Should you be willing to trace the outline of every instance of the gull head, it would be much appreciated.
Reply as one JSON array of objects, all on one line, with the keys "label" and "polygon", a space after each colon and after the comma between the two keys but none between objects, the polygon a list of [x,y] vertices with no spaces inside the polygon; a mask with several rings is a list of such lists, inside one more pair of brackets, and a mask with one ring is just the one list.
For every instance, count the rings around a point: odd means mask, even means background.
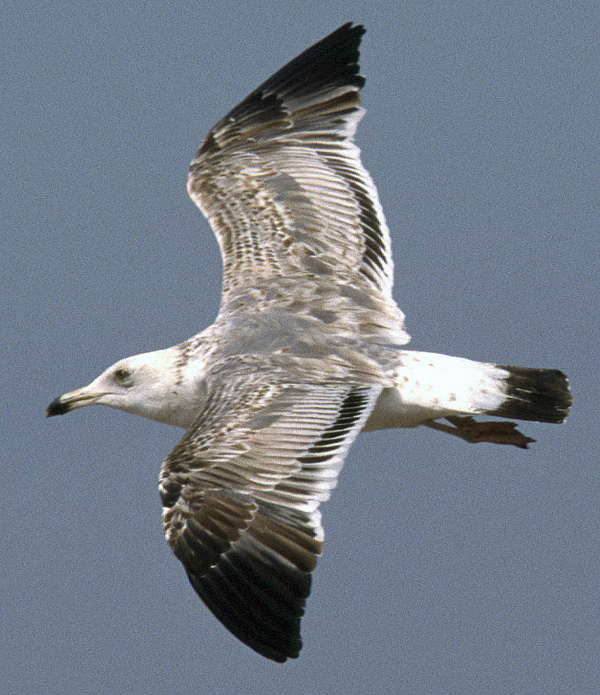
[{"label": "gull head", "polygon": [[113,364],[88,385],[62,395],[51,402],[47,409],[47,417],[64,414],[80,407],[96,404],[105,405],[154,420],[187,428],[192,424],[204,400],[202,381],[190,380],[185,369],[187,363],[179,349],[171,348],[127,357]]}]

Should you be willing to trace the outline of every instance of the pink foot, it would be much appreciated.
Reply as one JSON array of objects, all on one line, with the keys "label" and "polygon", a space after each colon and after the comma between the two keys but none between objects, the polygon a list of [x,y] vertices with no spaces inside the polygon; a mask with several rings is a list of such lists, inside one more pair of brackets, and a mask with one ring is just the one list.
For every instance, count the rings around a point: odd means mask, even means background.
[{"label": "pink foot", "polygon": [[527,449],[529,443],[536,441],[524,435],[516,429],[517,424],[513,422],[501,421],[493,421],[479,422],[469,416],[451,416],[446,418],[454,427],[435,421],[425,423],[428,427],[451,434],[471,443],[485,442],[515,446],[519,448]]}]

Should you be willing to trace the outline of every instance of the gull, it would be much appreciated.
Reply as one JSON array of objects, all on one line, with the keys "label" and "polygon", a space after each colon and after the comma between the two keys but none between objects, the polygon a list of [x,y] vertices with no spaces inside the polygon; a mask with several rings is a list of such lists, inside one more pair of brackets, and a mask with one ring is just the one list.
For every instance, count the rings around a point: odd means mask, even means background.
[{"label": "gull", "polygon": [[361,431],[424,425],[474,443],[488,442],[526,448],[532,441],[507,420],[475,421],[474,414],[555,423],[565,420],[572,401],[566,376],[558,370],[513,367],[403,349],[408,340],[403,314],[392,297],[393,270],[389,232],[374,183],[362,165],[353,134],[363,114],[358,58],[363,26],[347,23],[297,57],[250,94],[211,129],[190,166],[187,192],[209,221],[219,243],[224,267],[221,308],[213,325],[177,346],[121,359],[86,386],[57,397],[48,407],[47,416],[60,415],[86,405],[101,404],[186,429],[184,436],[162,464],[159,487],[166,539],[203,602],[237,638],[265,657],[278,662],[300,655],[300,624],[324,538],[319,507],[330,495],[350,446]]}]

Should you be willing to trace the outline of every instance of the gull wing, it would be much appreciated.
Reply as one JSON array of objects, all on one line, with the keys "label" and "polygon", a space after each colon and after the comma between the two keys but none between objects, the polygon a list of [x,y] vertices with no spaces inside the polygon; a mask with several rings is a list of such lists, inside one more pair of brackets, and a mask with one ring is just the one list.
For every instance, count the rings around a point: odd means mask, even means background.
[{"label": "gull wing", "polygon": [[377,386],[329,385],[275,386],[271,384],[249,384],[246,380],[230,379],[211,394],[195,426],[190,429],[162,465],[160,486],[165,534],[174,553],[183,564],[192,585],[209,609],[236,637],[267,658],[280,662],[300,654],[300,624],[314,569],[324,541],[318,504],[328,498],[349,448],[371,412],[381,388]]},{"label": "gull wing", "polygon": [[410,339],[403,329],[404,316],[391,297],[393,274],[389,232],[374,183],[360,162],[360,153],[352,138],[363,113],[359,91],[365,80],[359,73],[358,56],[363,27],[346,24],[286,65],[239,104],[210,131],[190,167],[187,192],[207,217],[220,244],[224,271],[221,313],[259,310],[274,307],[300,312],[310,306],[333,312],[346,326],[357,307],[377,313],[380,329],[394,334],[395,343],[405,343]]}]

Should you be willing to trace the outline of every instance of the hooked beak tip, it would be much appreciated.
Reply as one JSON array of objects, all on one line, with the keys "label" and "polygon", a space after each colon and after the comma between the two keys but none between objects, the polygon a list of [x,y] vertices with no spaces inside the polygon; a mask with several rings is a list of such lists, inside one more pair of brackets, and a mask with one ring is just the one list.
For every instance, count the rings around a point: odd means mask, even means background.
[{"label": "hooked beak tip", "polygon": [[46,411],[46,417],[50,417],[67,413],[71,409],[68,403],[61,400],[62,397],[59,396],[51,402]]}]

